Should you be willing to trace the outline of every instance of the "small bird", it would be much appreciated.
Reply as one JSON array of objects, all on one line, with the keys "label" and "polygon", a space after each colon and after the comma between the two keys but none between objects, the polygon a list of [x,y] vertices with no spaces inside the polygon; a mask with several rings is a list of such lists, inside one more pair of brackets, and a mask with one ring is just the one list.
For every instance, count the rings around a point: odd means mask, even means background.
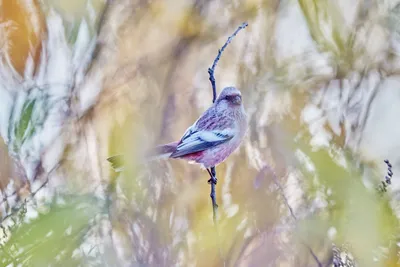
[{"label": "small bird", "polygon": [[[166,157],[167,158],[178,158],[200,164],[208,171],[211,177],[210,182],[216,183],[215,174],[211,168],[223,162],[240,144],[247,130],[247,117],[242,102],[241,92],[236,87],[225,87],[211,107],[207,109],[193,125],[189,127],[178,142],[174,142],[156,147],[150,156],[150,159]],[[113,168],[120,171],[123,164],[123,159],[121,155],[117,155],[106,159],[111,163]]]}]

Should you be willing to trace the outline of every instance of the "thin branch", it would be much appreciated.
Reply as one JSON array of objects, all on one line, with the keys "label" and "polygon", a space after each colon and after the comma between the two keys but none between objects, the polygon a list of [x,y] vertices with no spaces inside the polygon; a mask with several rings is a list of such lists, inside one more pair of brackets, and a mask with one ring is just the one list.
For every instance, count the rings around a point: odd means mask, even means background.
[{"label": "thin branch", "polygon": [[368,97],[367,102],[364,109],[360,111],[361,122],[359,122],[359,128],[362,128],[359,130],[358,139],[356,145],[356,150],[358,150],[360,146],[362,139],[362,134],[366,128],[366,124],[370,114],[371,108],[371,106],[379,90],[378,90],[383,81],[382,77],[381,75],[381,80],[377,82],[377,83],[372,90]]},{"label": "thin branch", "polygon": [[35,196],[40,190],[46,186],[49,181],[50,176],[60,165],[60,163],[57,163],[48,173],[46,179],[40,186],[37,190],[31,193],[23,202],[23,203],[16,208],[9,214],[4,217],[0,222],[0,225],[8,218],[20,211],[27,203],[28,201],[33,200]]},{"label": "thin branch", "polygon": [[91,56],[92,58],[90,63],[86,70],[86,74],[90,72],[92,68],[95,64],[94,64],[97,60],[100,54],[100,52],[103,47],[103,43],[100,39],[100,35],[102,31],[103,30],[108,18],[113,0],[106,0],[102,9],[102,11],[98,18],[97,24],[96,27],[96,37],[94,38],[97,38],[95,47],[93,51]]},{"label": "thin branch", "polygon": [[213,93],[213,104],[215,101],[217,96],[216,89],[216,83],[214,75],[215,69],[216,66],[223,52],[228,45],[237,34],[239,31],[247,27],[249,23],[245,22],[240,26],[239,26],[237,30],[230,36],[222,47],[218,51],[217,57],[215,59],[211,68],[208,69],[209,77],[210,82],[211,82]]},{"label": "thin branch", "polygon": [[[218,51],[217,57],[215,59],[213,63],[211,68],[208,69],[209,76],[209,80],[210,80],[213,92],[213,98],[212,102],[214,103],[216,99],[217,95],[216,90],[216,81],[214,76],[215,68],[223,52],[228,45],[237,34],[239,31],[247,27],[249,23],[245,22],[240,26],[238,27],[234,33],[230,36],[228,38],[224,45]],[[216,202],[216,194],[215,187],[217,183],[216,172],[215,167],[210,167],[212,168],[208,171],[211,177],[209,181],[211,185],[211,191],[210,196],[212,200],[213,210],[213,217],[214,223],[216,226],[217,220],[217,210],[218,206]]]},{"label": "thin branch", "polygon": [[[239,26],[235,32],[230,36],[222,47],[218,51],[217,57],[215,59],[211,68],[208,69],[209,77],[211,84],[213,92],[213,97],[212,102],[214,103],[216,99],[217,95],[216,90],[216,83],[214,75],[215,68],[223,52],[228,45],[241,29],[243,29],[248,26],[248,22],[244,22],[241,26]],[[207,170],[210,176],[209,182],[211,186],[211,191],[210,196],[212,201],[213,211],[213,220],[217,236],[219,238],[219,234],[217,224],[217,214],[218,206],[216,200],[216,189],[215,189],[217,182],[215,165],[208,170]],[[225,261],[222,256],[221,249],[219,245],[219,253],[221,258],[223,262],[223,266],[225,266]]]},{"label": "thin branch", "polygon": [[385,177],[385,181],[381,181],[381,183],[378,187],[378,190],[382,193],[386,192],[387,191],[387,187],[391,184],[391,180],[393,175],[392,166],[390,162],[387,159],[383,161],[386,163],[387,167],[387,175]]},{"label": "thin branch", "polygon": [[207,170],[211,178],[207,181],[211,184],[211,191],[210,196],[212,201],[213,209],[213,221],[216,226],[217,224],[217,214],[218,206],[216,202],[216,196],[215,187],[217,183],[216,172],[215,167],[211,167],[209,171],[207,168]]}]

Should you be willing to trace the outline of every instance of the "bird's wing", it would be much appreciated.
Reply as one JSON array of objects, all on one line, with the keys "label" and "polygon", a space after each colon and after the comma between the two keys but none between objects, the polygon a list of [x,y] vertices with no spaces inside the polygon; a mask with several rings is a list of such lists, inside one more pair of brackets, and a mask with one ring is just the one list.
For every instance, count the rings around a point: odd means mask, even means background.
[{"label": "bird's wing", "polygon": [[181,142],[193,134],[193,133],[198,131],[195,125],[196,125],[197,121],[195,123],[186,130],[181,139]]},{"label": "bird's wing", "polygon": [[175,158],[183,156],[189,154],[205,150],[212,147],[219,145],[228,141],[234,137],[234,133],[232,129],[218,130],[208,131],[200,130],[196,130],[193,126],[186,131],[186,132],[182,138],[180,143],[177,145],[176,150],[172,153],[170,157]]}]

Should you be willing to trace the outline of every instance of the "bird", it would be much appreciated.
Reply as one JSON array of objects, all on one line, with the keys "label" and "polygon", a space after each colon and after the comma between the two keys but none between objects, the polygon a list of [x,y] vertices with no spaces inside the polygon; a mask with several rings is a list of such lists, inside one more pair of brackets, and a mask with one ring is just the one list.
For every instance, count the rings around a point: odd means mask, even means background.
[{"label": "bird", "polygon": [[[197,163],[207,170],[211,177],[208,182],[217,183],[214,167],[225,161],[231,153],[235,151],[241,143],[247,131],[248,125],[247,116],[243,105],[241,92],[236,87],[230,86],[223,89],[216,100],[184,133],[180,140],[178,141],[155,147],[148,156],[149,160],[162,158],[183,159],[191,163]],[[123,171],[123,155],[118,155],[107,158],[115,171]]]}]

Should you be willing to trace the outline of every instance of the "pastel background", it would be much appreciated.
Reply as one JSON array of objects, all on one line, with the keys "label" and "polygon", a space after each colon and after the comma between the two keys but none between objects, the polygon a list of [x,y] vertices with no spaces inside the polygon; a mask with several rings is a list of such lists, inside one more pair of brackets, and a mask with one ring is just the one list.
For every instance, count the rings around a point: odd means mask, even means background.
[{"label": "pastel background", "polygon": [[[400,179],[400,125],[400,2],[385,0],[245,0],[241,1],[209,0],[164,1],[152,0],[0,0],[0,245],[0,266],[334,266],[338,249],[345,251],[342,255],[360,266],[400,266]],[[217,167],[219,215],[218,234],[213,224],[207,172],[180,160],[143,162],[143,152],[156,145],[177,140],[183,133],[212,102],[212,92],[207,71],[227,37],[245,20],[250,25],[238,34],[225,51],[216,69],[217,90],[233,85],[240,89],[249,119],[249,130],[240,148],[225,162]],[[127,155],[127,171],[115,174],[106,159],[121,152]],[[387,172],[386,159],[390,160],[394,174],[385,192],[378,192]]]}]

